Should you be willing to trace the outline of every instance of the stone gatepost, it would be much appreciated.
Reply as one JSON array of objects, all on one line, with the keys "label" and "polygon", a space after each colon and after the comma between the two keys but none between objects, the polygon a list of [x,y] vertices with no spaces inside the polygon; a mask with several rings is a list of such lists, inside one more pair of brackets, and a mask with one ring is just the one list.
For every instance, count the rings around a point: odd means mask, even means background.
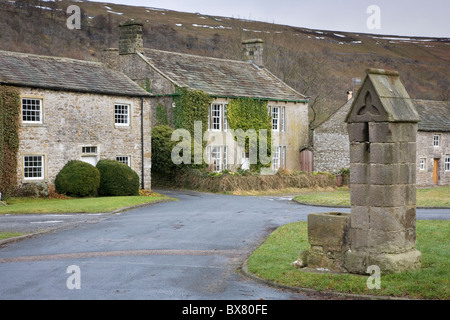
[{"label": "stone gatepost", "polygon": [[400,272],[420,268],[421,254],[415,249],[416,237],[416,137],[420,118],[399,78],[398,72],[378,69],[368,69],[366,78],[356,96],[346,120],[350,141],[350,172],[351,211],[349,233],[349,248],[345,254],[344,267],[350,273],[366,274],[369,266],[379,266],[383,274]]}]

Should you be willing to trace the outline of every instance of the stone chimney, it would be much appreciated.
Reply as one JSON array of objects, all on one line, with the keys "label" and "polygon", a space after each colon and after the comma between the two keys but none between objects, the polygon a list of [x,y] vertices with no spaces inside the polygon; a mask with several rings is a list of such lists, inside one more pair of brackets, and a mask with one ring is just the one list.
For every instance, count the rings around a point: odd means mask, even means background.
[{"label": "stone chimney", "polygon": [[244,54],[244,57],[245,61],[253,63],[259,67],[263,67],[264,66],[263,59],[263,47],[264,41],[260,39],[249,39],[251,40],[246,40],[242,42]]},{"label": "stone chimney", "polygon": [[130,54],[134,54],[138,52],[143,52],[143,33],[142,29],[143,25],[141,22],[131,20],[131,21],[122,22],[119,26],[120,33],[119,44],[119,54],[122,55]]}]

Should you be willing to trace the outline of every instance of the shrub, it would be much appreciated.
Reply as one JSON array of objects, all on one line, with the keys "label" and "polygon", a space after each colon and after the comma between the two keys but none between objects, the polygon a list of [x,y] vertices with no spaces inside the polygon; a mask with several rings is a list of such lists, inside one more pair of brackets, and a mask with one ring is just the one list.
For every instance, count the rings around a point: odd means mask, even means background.
[{"label": "shrub", "polygon": [[58,174],[55,180],[55,188],[58,193],[70,196],[81,197],[96,196],[100,183],[100,173],[98,169],[90,164],[77,160],[73,160],[68,162]]},{"label": "shrub", "polygon": [[173,130],[170,126],[157,126],[152,129],[152,176],[156,175],[161,178],[165,178],[169,179],[176,173],[177,169],[177,165],[174,164],[171,158],[172,150],[176,144],[175,142],[171,141]]},{"label": "shrub", "polygon": [[35,183],[28,183],[23,185],[20,191],[19,191],[21,196],[25,197],[40,198],[47,198],[49,195],[49,187],[47,183],[41,182],[37,182]]},{"label": "shrub", "polygon": [[140,187],[138,174],[125,164],[115,160],[102,160],[98,162],[97,167],[100,173],[100,186],[98,192],[100,196],[139,196],[139,187]]}]

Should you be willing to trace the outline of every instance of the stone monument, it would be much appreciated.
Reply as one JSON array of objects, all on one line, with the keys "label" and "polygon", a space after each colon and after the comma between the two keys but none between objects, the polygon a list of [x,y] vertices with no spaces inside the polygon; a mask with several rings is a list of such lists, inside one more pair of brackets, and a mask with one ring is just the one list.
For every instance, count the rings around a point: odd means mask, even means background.
[{"label": "stone monument", "polygon": [[314,268],[324,268],[332,271],[367,274],[369,266],[375,265],[379,267],[383,274],[396,273],[421,268],[421,253],[415,249],[416,239],[416,138],[420,118],[399,78],[398,72],[379,69],[368,69],[366,77],[355,98],[346,120],[350,139],[350,177],[351,215],[331,213],[327,214],[316,214],[308,216],[308,235],[311,248],[301,253],[296,265]]}]

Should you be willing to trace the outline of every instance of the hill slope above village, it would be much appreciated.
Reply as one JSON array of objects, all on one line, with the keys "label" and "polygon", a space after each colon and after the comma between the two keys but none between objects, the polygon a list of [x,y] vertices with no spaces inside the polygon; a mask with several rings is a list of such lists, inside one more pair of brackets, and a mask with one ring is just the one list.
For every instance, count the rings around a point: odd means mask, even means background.
[{"label": "hill slope above village", "polygon": [[[317,30],[228,17],[211,16],[198,13],[188,13],[162,9],[110,4],[91,1],[65,1],[22,0],[10,1],[0,0],[0,49],[5,50],[92,60],[97,60],[103,48],[118,47],[118,24],[122,21],[133,19],[143,21],[145,47],[229,59],[242,59],[241,41],[250,38],[259,38],[265,41],[264,62],[266,67],[277,76],[299,92],[311,97],[311,119],[315,125],[347,101],[347,91],[358,89],[353,84],[353,78],[364,78],[366,69],[372,67],[399,70],[403,83],[413,99],[449,100],[450,64],[450,39],[366,34],[324,30]],[[81,30],[69,30],[66,26],[68,5],[78,5],[82,10]]]}]

